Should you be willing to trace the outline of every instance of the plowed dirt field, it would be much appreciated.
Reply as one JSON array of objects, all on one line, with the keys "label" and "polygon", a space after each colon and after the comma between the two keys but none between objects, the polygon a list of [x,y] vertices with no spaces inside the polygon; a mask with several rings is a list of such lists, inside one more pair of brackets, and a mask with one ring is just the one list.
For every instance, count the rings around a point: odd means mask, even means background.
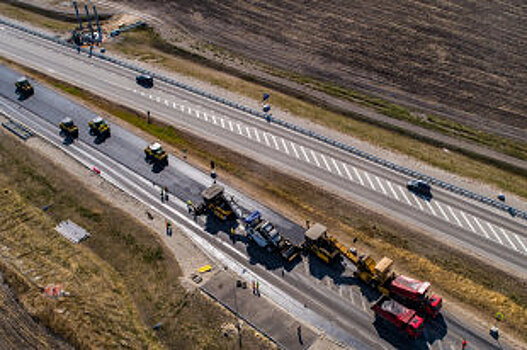
[{"label": "plowed dirt field", "polygon": [[[422,0],[372,0],[366,1],[342,0],[246,0],[142,1],[128,0],[135,6],[155,14],[168,25],[196,38],[275,67],[372,93],[403,104],[421,107],[488,130],[514,127],[522,139],[527,127],[527,3],[523,0],[492,1],[488,0]],[[476,115],[471,117],[462,112],[469,112]]]}]

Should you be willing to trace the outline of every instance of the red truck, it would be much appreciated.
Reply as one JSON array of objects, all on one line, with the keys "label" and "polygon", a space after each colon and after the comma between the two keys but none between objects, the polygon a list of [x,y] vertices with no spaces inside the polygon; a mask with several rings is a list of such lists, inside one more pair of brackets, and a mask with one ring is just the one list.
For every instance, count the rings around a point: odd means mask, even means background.
[{"label": "red truck", "polygon": [[424,282],[402,275],[397,275],[387,286],[391,296],[398,301],[430,317],[435,318],[441,310],[442,304],[442,297],[436,294],[431,293],[427,293],[432,285],[428,282]]},{"label": "red truck", "polygon": [[424,327],[424,319],[416,314],[416,311],[409,309],[396,301],[385,296],[383,296],[370,308],[375,312],[376,316],[381,318],[395,326],[399,330],[407,334],[410,338],[415,339],[420,335]]}]

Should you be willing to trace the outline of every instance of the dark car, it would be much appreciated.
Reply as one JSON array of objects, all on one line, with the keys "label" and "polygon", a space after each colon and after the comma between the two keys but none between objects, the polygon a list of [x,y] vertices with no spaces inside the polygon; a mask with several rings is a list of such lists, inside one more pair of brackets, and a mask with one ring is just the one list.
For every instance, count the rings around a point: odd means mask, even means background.
[{"label": "dark car", "polygon": [[408,190],[424,196],[427,197],[431,197],[431,187],[429,184],[422,180],[410,180],[407,185]]},{"label": "dark car", "polygon": [[141,86],[149,88],[153,87],[154,82],[152,77],[148,75],[138,75],[136,78],[136,80],[137,84],[141,85]]}]

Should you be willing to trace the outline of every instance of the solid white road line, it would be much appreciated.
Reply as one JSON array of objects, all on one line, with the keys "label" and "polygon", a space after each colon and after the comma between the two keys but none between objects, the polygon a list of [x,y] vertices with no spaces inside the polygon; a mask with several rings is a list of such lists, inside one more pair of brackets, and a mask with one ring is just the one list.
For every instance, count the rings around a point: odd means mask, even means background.
[{"label": "solid white road line", "polygon": [[411,193],[412,196],[414,200],[415,200],[419,207],[422,212],[424,209],[420,201],[422,200],[413,193]]},{"label": "solid white road line", "polygon": [[499,229],[503,235],[508,241],[511,246],[514,250],[518,251],[517,247],[514,244],[507,233],[505,231],[503,228],[499,227]]},{"label": "solid white road line", "polygon": [[331,169],[325,157],[321,152],[320,154],[325,165],[327,169],[330,173],[332,173]]},{"label": "solid white road line", "polygon": [[300,148],[307,162],[310,163],[310,161],[304,148],[301,144],[300,147]]},{"label": "solid white road line", "polygon": [[395,184],[395,186],[403,196],[408,204],[409,205],[411,206],[412,205],[410,201],[405,192],[405,189],[399,185]]},{"label": "solid white road line", "polygon": [[354,181],[345,163],[341,163],[343,164],[343,167],[347,175],[350,180],[350,181]]},{"label": "solid white road line", "polygon": [[394,190],[392,186],[390,181],[387,180],[386,182],[391,191],[396,199],[397,200],[399,200],[399,198],[397,194]]},{"label": "solid white road line", "polygon": [[355,173],[355,174],[359,181],[362,186],[364,186],[364,183],[356,167],[353,167],[353,169]]},{"label": "solid white road line", "polygon": [[435,204],[439,209],[441,213],[445,218],[446,220],[450,222],[450,220],[444,211],[442,207],[439,203],[438,201],[434,201]]},{"label": "solid white road line", "polygon": [[294,143],[292,142],[290,142],[290,145],[294,152],[297,159],[299,159],[300,158]]},{"label": "solid white road line", "polygon": [[461,215],[463,218],[467,223],[471,230],[475,233],[476,233],[476,231],[472,225],[463,211],[460,211]]},{"label": "solid white road line", "polygon": [[331,160],[334,166],[337,171],[338,175],[342,177],[342,174],[339,168],[335,159],[333,158],[331,158]]},{"label": "solid white road line", "polygon": [[520,244],[522,248],[523,248],[525,252],[527,252],[527,248],[522,241],[518,235],[514,233],[514,235],[516,239]]},{"label": "solid white road line", "polygon": [[375,176],[375,178],[380,188],[384,195],[387,195],[387,193],[379,177]]},{"label": "solid white road line", "polygon": [[312,156],[315,161],[315,162],[318,168],[319,166],[320,168],[320,164],[313,150],[310,150]]},{"label": "solid white road line", "polygon": [[437,216],[432,206],[429,201],[425,200],[425,202],[430,210],[434,216]]},{"label": "solid white road line", "polygon": [[286,145],[284,138],[281,138],[281,140],[285,151],[289,156],[289,151]]},{"label": "solid white road line", "polygon": [[454,218],[455,219],[459,226],[463,227],[460,221],[456,215],[455,215],[453,210],[452,209],[449,205],[446,205],[450,213]]},{"label": "solid white road line", "polygon": [[499,243],[503,245],[503,243],[501,239],[498,234],[497,234],[492,226],[489,222],[486,222],[487,226],[489,227],[492,232],[496,237],[498,239]]},{"label": "solid white road line", "polygon": [[374,185],[370,177],[367,172],[364,172],[364,174],[366,177],[369,183],[373,190],[376,190]]},{"label": "solid white road line", "polygon": [[474,215],[473,217],[476,223],[480,229],[484,234],[484,235],[488,240],[489,238],[489,236],[479,221]]}]

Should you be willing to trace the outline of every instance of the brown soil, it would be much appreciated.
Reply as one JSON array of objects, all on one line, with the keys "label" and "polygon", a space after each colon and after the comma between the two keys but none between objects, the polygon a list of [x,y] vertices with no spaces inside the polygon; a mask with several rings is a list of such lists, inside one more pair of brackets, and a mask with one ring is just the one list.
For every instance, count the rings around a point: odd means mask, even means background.
[{"label": "brown soil", "polygon": [[[365,2],[336,0],[320,1],[280,0],[258,1],[213,1],[207,0],[181,1],[147,1],[128,0],[133,6],[155,14],[172,26],[161,32],[183,46],[182,40],[190,37],[273,67],[375,94],[396,102],[425,109],[482,128],[524,137],[527,126],[527,60],[527,31],[524,22],[527,10],[522,0],[488,1],[402,1],[374,0]],[[193,45],[198,52],[216,49],[212,47]],[[225,56],[218,52],[213,52],[218,59]],[[467,116],[463,111],[482,116]]]}]

